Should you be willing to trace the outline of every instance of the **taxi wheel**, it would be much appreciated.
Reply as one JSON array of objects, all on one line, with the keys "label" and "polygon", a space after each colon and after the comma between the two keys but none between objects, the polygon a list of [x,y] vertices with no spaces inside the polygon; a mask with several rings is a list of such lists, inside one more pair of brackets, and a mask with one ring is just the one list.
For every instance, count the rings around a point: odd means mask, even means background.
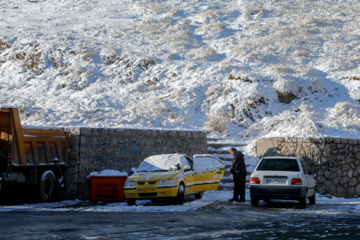
[{"label": "taxi wheel", "polygon": [[195,199],[201,199],[204,193],[205,192],[200,192],[196,194],[195,195]]},{"label": "taxi wheel", "polygon": [[179,186],[178,192],[177,196],[175,200],[177,204],[183,204],[184,200],[185,190],[184,184],[183,186],[182,182]]},{"label": "taxi wheel", "polygon": [[136,200],[134,199],[127,199],[126,202],[127,200],[127,205],[130,206],[136,205],[135,204]]}]

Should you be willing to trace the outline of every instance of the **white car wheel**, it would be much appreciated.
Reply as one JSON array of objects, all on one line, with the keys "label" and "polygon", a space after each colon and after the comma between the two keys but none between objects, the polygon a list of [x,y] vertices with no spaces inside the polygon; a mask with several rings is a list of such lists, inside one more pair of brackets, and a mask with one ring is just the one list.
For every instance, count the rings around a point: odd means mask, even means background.
[{"label": "white car wheel", "polygon": [[309,204],[316,204],[316,193],[314,190],[313,197],[312,195],[309,199]]},{"label": "white car wheel", "polygon": [[300,200],[300,207],[302,208],[306,208],[307,206],[307,194],[305,194],[304,197],[300,198],[299,202]]}]

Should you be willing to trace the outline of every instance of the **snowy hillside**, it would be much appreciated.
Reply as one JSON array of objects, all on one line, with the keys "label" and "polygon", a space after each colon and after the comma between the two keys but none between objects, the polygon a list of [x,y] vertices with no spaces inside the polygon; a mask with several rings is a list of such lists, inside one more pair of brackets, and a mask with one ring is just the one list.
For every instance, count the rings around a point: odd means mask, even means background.
[{"label": "snowy hillside", "polygon": [[0,106],[15,106],[21,109],[22,123],[29,125],[54,126],[124,127],[207,129],[213,136],[239,141],[250,142],[261,136],[337,136],[351,138],[359,138],[360,122],[360,21],[358,16],[360,5],[359,0],[311,0],[289,1],[267,0],[101,0],[0,0]]}]

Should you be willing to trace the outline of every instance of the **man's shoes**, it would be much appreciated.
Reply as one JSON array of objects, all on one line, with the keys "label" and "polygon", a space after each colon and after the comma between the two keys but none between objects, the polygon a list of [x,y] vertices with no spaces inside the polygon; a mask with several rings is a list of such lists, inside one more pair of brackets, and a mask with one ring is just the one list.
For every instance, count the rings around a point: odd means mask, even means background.
[{"label": "man's shoes", "polygon": [[245,202],[245,199],[240,199],[239,202]]},{"label": "man's shoes", "polygon": [[233,198],[228,200],[229,201],[234,201],[238,202],[240,200]]}]

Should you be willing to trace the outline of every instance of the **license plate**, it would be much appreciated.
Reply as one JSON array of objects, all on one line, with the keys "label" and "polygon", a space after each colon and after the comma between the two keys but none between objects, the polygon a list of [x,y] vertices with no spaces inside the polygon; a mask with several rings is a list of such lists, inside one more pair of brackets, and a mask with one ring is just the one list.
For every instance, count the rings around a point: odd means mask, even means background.
[{"label": "license plate", "polygon": [[286,184],[286,178],[266,178],[265,181],[266,184]]},{"label": "license plate", "polygon": [[142,193],[154,192],[157,190],[154,188],[139,188],[139,192]]}]

